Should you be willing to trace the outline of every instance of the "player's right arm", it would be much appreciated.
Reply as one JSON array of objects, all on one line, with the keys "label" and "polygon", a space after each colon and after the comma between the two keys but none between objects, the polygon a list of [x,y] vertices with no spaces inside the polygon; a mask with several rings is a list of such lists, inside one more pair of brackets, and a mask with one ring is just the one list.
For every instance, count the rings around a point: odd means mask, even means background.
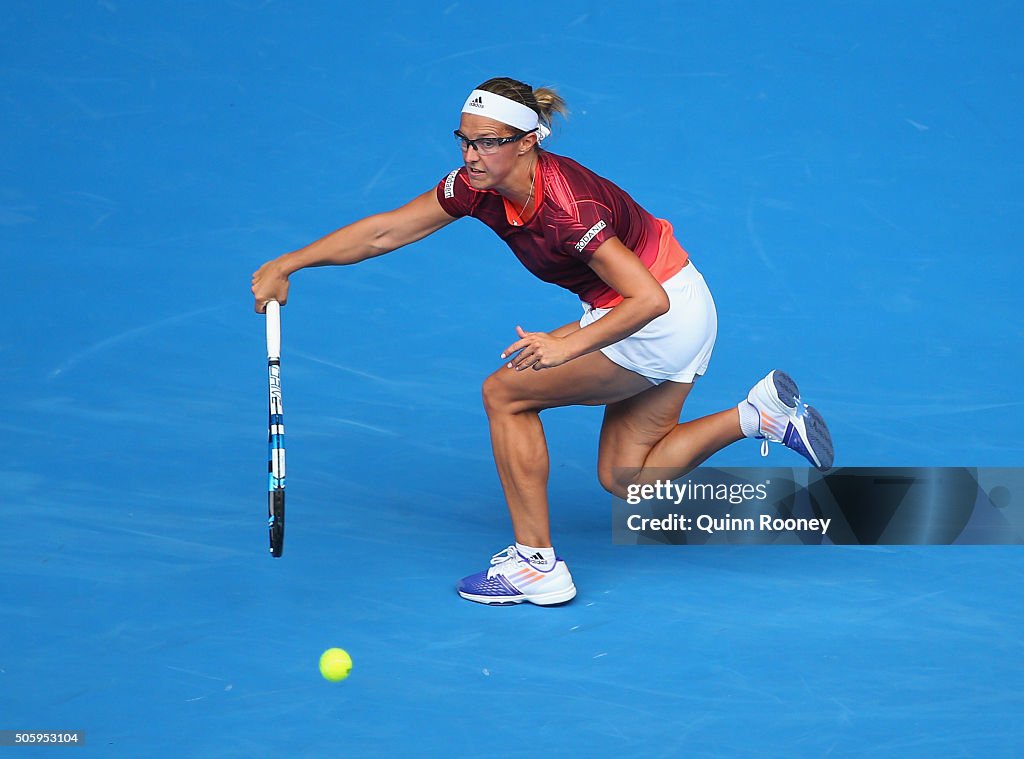
[{"label": "player's right arm", "polygon": [[256,311],[263,313],[269,300],[276,300],[283,305],[287,302],[289,284],[288,277],[298,270],[311,267],[352,264],[387,253],[423,238],[456,220],[444,211],[437,199],[435,189],[431,189],[398,209],[370,216],[348,225],[300,249],[283,255],[264,264],[252,276],[252,287]]}]

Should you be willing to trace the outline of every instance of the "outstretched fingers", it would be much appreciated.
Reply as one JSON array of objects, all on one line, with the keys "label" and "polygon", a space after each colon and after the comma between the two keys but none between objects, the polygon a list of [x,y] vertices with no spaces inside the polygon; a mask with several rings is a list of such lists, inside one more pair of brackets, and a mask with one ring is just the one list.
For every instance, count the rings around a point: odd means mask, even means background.
[{"label": "outstretched fingers", "polygon": [[517,371],[528,369],[538,370],[555,367],[563,364],[572,358],[566,348],[564,338],[543,332],[529,332],[517,325],[516,330],[520,339],[508,346],[501,354],[502,359],[513,357],[506,366]]}]

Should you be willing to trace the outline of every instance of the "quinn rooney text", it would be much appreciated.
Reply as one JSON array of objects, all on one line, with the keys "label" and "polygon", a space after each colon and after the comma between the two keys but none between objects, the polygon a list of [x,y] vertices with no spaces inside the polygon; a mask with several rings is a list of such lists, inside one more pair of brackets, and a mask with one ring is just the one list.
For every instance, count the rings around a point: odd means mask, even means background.
[{"label": "quinn rooney text", "polygon": [[644,517],[638,514],[631,514],[626,521],[626,526],[632,532],[651,531],[687,532],[695,529],[710,534],[721,532],[804,532],[811,531],[826,535],[831,519],[811,518],[782,518],[767,514],[758,515],[757,519],[750,517],[733,517],[727,514],[723,517],[714,517],[704,514],[693,517],[677,514],[670,514],[660,518]]}]

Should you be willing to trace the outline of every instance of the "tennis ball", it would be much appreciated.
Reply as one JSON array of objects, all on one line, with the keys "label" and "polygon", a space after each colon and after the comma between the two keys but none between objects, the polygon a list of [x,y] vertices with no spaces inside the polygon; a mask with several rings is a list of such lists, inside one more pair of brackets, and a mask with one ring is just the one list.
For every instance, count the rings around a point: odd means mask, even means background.
[{"label": "tennis ball", "polygon": [[343,680],[348,677],[352,667],[352,661],[350,656],[345,650],[338,648],[329,648],[321,655],[319,664],[321,674],[326,680],[334,682]]}]

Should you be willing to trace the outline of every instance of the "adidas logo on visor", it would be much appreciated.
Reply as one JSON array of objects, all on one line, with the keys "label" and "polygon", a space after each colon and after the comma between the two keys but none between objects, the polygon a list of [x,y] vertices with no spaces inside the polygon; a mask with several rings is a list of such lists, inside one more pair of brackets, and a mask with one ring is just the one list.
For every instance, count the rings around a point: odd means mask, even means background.
[{"label": "adidas logo on visor", "polygon": [[485,108],[483,101],[482,96],[478,96],[478,97],[470,101],[467,105],[472,107],[481,108]]}]

